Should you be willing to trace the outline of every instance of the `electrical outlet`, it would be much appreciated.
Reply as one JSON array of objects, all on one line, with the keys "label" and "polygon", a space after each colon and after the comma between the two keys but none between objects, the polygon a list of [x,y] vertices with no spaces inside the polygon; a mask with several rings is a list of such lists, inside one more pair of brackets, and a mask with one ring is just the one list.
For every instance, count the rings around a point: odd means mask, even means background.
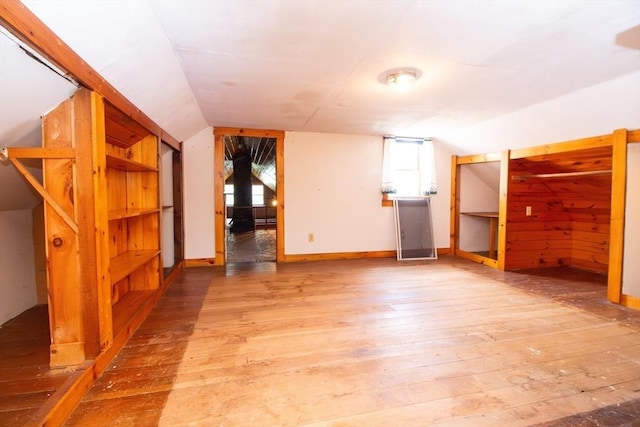
[{"label": "electrical outlet", "polygon": [[308,236],[308,242],[314,242],[315,238],[314,233],[309,233]]},{"label": "electrical outlet", "polygon": [[527,216],[531,216],[532,214],[532,207],[530,206],[526,206],[526,210],[525,215]]}]

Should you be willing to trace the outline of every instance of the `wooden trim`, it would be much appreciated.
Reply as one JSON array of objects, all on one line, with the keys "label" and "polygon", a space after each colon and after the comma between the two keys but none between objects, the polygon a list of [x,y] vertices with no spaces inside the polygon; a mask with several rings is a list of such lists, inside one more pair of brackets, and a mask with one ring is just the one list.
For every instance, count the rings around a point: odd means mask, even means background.
[{"label": "wooden trim", "polygon": [[31,147],[4,147],[0,152],[0,160],[12,158],[21,159],[29,158],[34,159],[66,159],[75,158],[76,154],[75,149],[71,148],[53,148]]},{"label": "wooden trim", "polygon": [[396,250],[390,250],[386,251],[376,251],[354,252],[323,253],[315,254],[303,254],[285,255],[284,262],[317,261],[322,260],[340,260],[353,259],[376,258],[390,258],[397,257]]},{"label": "wooden trim", "polygon": [[456,252],[456,256],[463,258],[482,264],[495,268],[499,268],[498,265],[498,261],[487,257],[470,252],[465,251],[457,248]]},{"label": "wooden trim", "polygon": [[268,130],[239,128],[225,127],[214,127],[214,135],[227,136],[237,136],[256,137],[279,138],[284,138],[286,132],[277,130]]},{"label": "wooden trim", "polygon": [[627,136],[627,143],[635,143],[640,142],[640,129],[636,129],[638,130],[632,130],[628,131]]},{"label": "wooden trim", "polygon": [[494,162],[500,161],[502,153],[500,152],[496,152],[492,153],[479,154],[466,156],[459,156],[456,160],[458,165],[467,164],[481,163]]},{"label": "wooden trim", "polygon": [[57,389],[33,415],[30,422],[25,425],[30,426],[62,426],[94,383],[94,360],[87,360],[77,367],[76,372],[66,380],[62,386]]},{"label": "wooden trim", "polygon": [[501,153],[499,192],[498,229],[498,251],[496,267],[500,270],[504,271],[506,262],[507,230],[508,197],[509,183],[509,165],[510,151],[506,150]]},{"label": "wooden trim", "polygon": [[611,146],[612,144],[612,136],[611,134],[605,135],[549,144],[541,145],[528,148],[510,150],[510,159],[514,159],[545,155],[561,153],[572,151]]},{"label": "wooden trim", "polygon": [[284,244],[285,240],[285,227],[284,222],[285,210],[285,194],[284,161],[284,132],[278,132],[276,137],[276,198],[277,202],[276,211],[276,262],[282,262],[285,257],[285,248]]},{"label": "wooden trim", "polygon": [[458,178],[460,171],[458,164],[458,157],[454,154],[451,158],[451,178],[450,211],[450,247],[455,255],[456,250],[458,247],[459,238],[458,234],[459,226],[459,216],[460,194],[460,183]]},{"label": "wooden trim", "polygon": [[163,276],[161,288],[164,291],[170,285],[174,282],[178,275],[180,273],[184,270],[185,266],[185,262],[180,260],[179,264],[178,262],[164,278]]},{"label": "wooden trim", "polygon": [[622,305],[636,310],[640,310],[640,297],[637,297],[623,294],[621,295],[620,304]]},{"label": "wooden trim", "polygon": [[0,23],[15,36],[41,54],[54,64],[71,75],[84,86],[95,91],[128,116],[153,133],[171,145],[179,147],[178,141],[147,116],[91,67],[75,52],[25,6],[19,0],[3,0],[0,4]]},{"label": "wooden trim", "polygon": [[284,211],[285,205],[284,172],[284,131],[219,127],[214,129],[214,197],[216,209],[215,214],[215,265],[226,265],[226,230],[224,196],[224,136],[240,136],[266,138],[276,138],[276,198],[278,203],[276,207],[276,262],[285,262],[284,243]]},{"label": "wooden trim", "polygon": [[620,303],[622,292],[622,278],[624,247],[624,222],[626,195],[627,144],[627,132],[624,128],[613,132],[612,177],[612,184],[610,226],[609,258],[608,285],[607,296],[610,302]]},{"label": "wooden trim", "polygon": [[[322,260],[338,260],[355,259],[378,258],[393,258],[397,257],[397,250],[386,250],[384,251],[375,251],[353,252],[324,253],[314,254],[303,254],[285,255],[284,262],[319,261]],[[450,248],[437,248],[437,255],[449,255],[451,252]]]},{"label": "wooden trim", "polygon": [[188,259],[184,260],[185,266],[186,268],[197,267],[208,267],[215,266],[216,262],[215,258],[203,258],[199,259]]},{"label": "wooden trim", "polygon": [[214,265],[226,265],[226,231],[225,216],[224,185],[225,180],[224,173],[224,135],[214,132],[214,196],[215,216],[214,220],[215,226],[215,252]]}]

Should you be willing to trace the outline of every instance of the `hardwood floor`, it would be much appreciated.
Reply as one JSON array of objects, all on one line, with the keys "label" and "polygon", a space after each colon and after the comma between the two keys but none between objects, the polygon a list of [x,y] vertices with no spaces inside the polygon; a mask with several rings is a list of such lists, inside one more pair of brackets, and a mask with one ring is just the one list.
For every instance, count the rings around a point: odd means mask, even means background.
[{"label": "hardwood floor", "polygon": [[611,425],[640,426],[640,313],[605,302],[605,278],[568,269],[553,269],[554,278],[546,272],[507,273],[448,256],[435,261],[411,262],[388,259],[310,262],[285,264],[257,263],[187,269],[173,284],[129,342],[83,400],[66,424],[72,426],[152,425],[251,426],[430,426]]}]

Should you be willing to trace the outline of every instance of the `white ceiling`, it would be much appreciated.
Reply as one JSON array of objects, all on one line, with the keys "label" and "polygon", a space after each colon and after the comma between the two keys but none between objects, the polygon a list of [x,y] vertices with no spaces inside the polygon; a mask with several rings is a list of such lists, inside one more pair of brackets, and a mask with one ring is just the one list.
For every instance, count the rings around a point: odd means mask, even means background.
[{"label": "white ceiling", "polygon": [[[440,137],[455,129],[498,116],[639,70],[640,66],[640,1],[627,1],[330,1],[312,0],[252,1],[188,0],[118,1],[24,0],[25,4],[92,66],[143,111],[177,139],[184,140],[207,126],[223,126],[303,131]],[[398,67],[417,67],[423,74],[411,92],[400,93],[380,83],[385,71]],[[617,36],[630,29],[625,37]]]},{"label": "white ceiling", "polygon": [[[242,127],[278,130],[435,137],[443,139],[456,130],[640,70],[640,1],[579,0],[571,1],[445,1],[219,0],[24,0],[25,5],[125,96],[178,140],[184,140],[208,126]],[[40,116],[74,93],[74,86],[28,56],[6,37],[0,34],[0,146],[40,145]],[[0,210],[32,207],[39,199],[13,168],[0,161]],[[422,76],[410,92],[400,93],[382,83],[386,71],[400,67],[420,68]],[[459,153],[477,150],[456,146]]]}]

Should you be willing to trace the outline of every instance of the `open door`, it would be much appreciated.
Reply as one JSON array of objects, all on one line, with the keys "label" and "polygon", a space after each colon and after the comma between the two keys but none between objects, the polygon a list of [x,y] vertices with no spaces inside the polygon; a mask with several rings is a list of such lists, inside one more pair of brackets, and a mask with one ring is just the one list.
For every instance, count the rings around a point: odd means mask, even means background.
[{"label": "open door", "polygon": [[[275,219],[276,237],[276,251],[275,258],[277,262],[284,260],[284,249],[283,244],[284,228],[284,182],[283,173],[284,163],[283,158],[284,132],[268,130],[257,130],[233,128],[216,128],[214,132],[215,140],[214,156],[215,182],[215,240],[216,252],[215,265],[223,265],[227,263],[227,231],[230,225],[227,218],[233,218],[233,212],[238,206],[228,206],[229,195],[230,191],[225,191],[225,185],[227,181],[233,174],[232,160],[234,153],[245,152],[251,160],[251,174],[258,181],[264,183],[264,187],[270,189],[268,196],[259,207],[255,206],[239,206],[246,215],[241,218],[244,229],[249,220],[253,229],[259,221],[267,221]],[[268,150],[261,150],[261,141],[270,141],[274,142],[275,158],[275,175],[273,185],[263,182],[272,179],[260,174],[261,164],[260,156],[267,156]],[[225,163],[225,157],[230,159]]]}]

